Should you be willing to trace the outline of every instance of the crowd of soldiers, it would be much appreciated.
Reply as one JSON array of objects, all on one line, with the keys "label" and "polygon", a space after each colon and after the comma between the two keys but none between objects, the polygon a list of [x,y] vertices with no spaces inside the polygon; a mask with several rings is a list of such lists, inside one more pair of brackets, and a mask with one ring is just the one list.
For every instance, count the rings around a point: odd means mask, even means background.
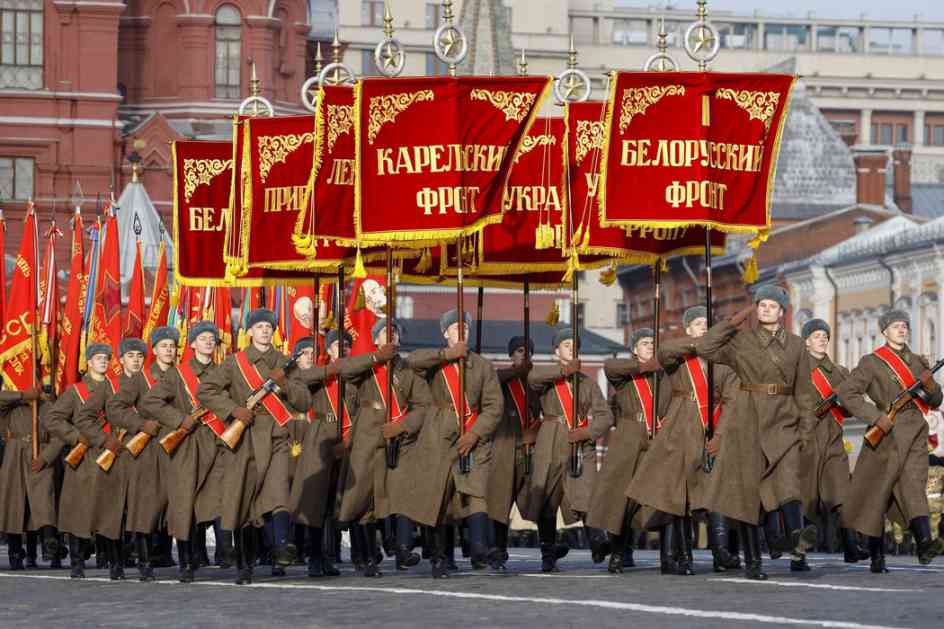
[{"label": "crowd of soldiers", "polygon": [[[643,531],[658,533],[662,574],[692,575],[693,519],[706,523],[715,572],[743,569],[747,579],[766,579],[761,557],[789,555],[791,571],[809,571],[806,557],[829,518],[841,521],[845,562],[870,559],[872,573],[887,573],[883,535],[887,518],[912,532],[918,561],[925,565],[942,551],[942,540],[932,533],[926,487],[929,469],[927,412],[941,404],[942,393],[925,359],[908,349],[909,314],[890,309],[880,321],[885,343],[850,372],[826,356],[831,330],[823,320],[809,320],[798,337],[783,327],[788,295],[777,286],[758,289],[751,307],[709,328],[706,308],[693,306],[684,313],[684,336],[654,345],[653,330],[639,329],[631,336],[630,357],[605,361],[611,399],[581,369],[570,327],[557,330],[551,344],[555,365],[532,365],[533,344],[518,336],[507,341],[510,366],[500,369],[467,348],[469,316],[453,310],[440,317],[443,347],[399,354],[402,327],[380,318],[371,330],[375,351],[347,357],[348,333],[330,330],[324,338],[325,361],[311,336],[296,342],[291,359],[272,345],[276,316],[262,308],[248,314],[249,346],[214,364],[219,331],[210,321],[197,322],[187,332],[185,358],[177,364],[178,331],[170,327],[155,329],[148,340],[124,339],[119,346],[121,375],[110,374],[111,346],[100,343],[86,347],[87,373],[54,401],[38,390],[0,392],[4,446],[0,477],[0,529],[6,536],[11,570],[22,570],[38,540],[54,567],[68,557],[72,578],[82,578],[91,555],[119,581],[133,554],[141,581],[155,580],[154,568],[172,565],[171,539],[176,541],[179,581],[190,583],[207,558],[206,528],[214,527],[218,564],[237,566],[237,584],[249,583],[263,559],[275,576],[304,559],[309,577],[337,576],[340,530],[349,530],[352,560],[360,575],[379,578],[383,550],[395,558],[396,570],[409,570],[428,557],[433,578],[448,578],[455,567],[456,527],[461,524],[473,570],[506,571],[512,509],[536,525],[543,572],[556,572],[568,548],[559,542],[558,517],[568,526],[582,521],[594,560],[616,574],[633,564],[633,540]],[[864,446],[851,476],[843,436],[843,419],[854,415],[882,434],[877,446]],[[31,454],[32,403],[40,405],[39,457]],[[609,448],[600,464],[595,454],[599,439]]]}]

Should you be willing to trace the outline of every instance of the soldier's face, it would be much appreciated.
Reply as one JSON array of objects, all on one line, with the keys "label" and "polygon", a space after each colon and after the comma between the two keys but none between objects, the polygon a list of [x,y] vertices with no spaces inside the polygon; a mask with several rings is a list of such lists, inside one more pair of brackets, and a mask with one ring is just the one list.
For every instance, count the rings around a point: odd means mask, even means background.
[{"label": "soldier's face", "polygon": [[119,361],[124,370],[129,376],[140,372],[143,366],[145,356],[143,352],[137,351],[129,351],[122,355]]},{"label": "soldier's face", "polygon": [[267,322],[258,322],[249,329],[249,335],[253,342],[259,345],[266,346],[270,345],[274,331],[272,325]]},{"label": "soldier's face", "polygon": [[299,354],[297,358],[297,364],[300,369],[308,369],[312,367],[313,363],[313,348],[309,347],[302,350]]},{"label": "soldier's face", "polygon": [[566,339],[560,343],[555,351],[555,354],[558,359],[563,362],[569,362],[573,360],[573,339]]},{"label": "soldier's face", "polygon": [[525,347],[519,347],[512,353],[511,357],[512,363],[514,367],[519,367],[525,364],[527,357],[527,353]]},{"label": "soldier's face", "polygon": [[340,355],[340,341],[335,341],[330,344],[326,350],[329,357],[332,362],[338,359]]},{"label": "soldier's face", "polygon": [[697,338],[701,337],[706,333],[708,328],[707,323],[707,317],[698,317],[690,322],[686,329],[686,334],[693,338]]},{"label": "soldier's face", "polygon": [[87,362],[89,371],[98,375],[103,375],[106,373],[110,359],[107,354],[94,354]]},{"label": "soldier's face", "polygon": [[215,334],[211,332],[203,332],[196,337],[191,345],[191,347],[196,353],[205,357],[212,356],[216,348],[217,343]]},{"label": "soldier's face", "polygon": [[[379,331],[374,340],[375,345],[379,347],[387,343],[387,339],[386,328],[384,328]],[[399,346],[399,334],[396,327],[392,327],[391,334],[391,343],[396,346]]]},{"label": "soldier's face", "polygon": [[175,361],[177,349],[176,343],[170,339],[163,339],[153,346],[153,351],[158,362],[164,365],[170,365]]},{"label": "soldier's face", "polygon": [[[454,346],[459,340],[459,323],[457,322],[449,326],[443,335],[447,341],[449,347]],[[463,323],[463,340],[468,340],[469,336],[469,328],[468,324]]]},{"label": "soldier's face", "polygon": [[884,330],[883,334],[888,342],[898,345],[903,345],[907,342],[909,334],[909,323],[902,321],[897,321],[892,323]]},{"label": "soldier's face", "polygon": [[779,322],[783,313],[783,309],[778,302],[768,299],[761,299],[757,305],[757,314],[759,323],[764,324],[775,324]]},{"label": "soldier's face", "polygon": [[647,361],[652,359],[654,354],[654,343],[652,338],[646,337],[639,340],[634,348],[634,352],[639,359],[643,361]]},{"label": "soldier's face", "polygon": [[806,338],[806,345],[809,352],[815,355],[821,356],[826,354],[829,342],[829,337],[825,331],[821,330],[816,330]]}]

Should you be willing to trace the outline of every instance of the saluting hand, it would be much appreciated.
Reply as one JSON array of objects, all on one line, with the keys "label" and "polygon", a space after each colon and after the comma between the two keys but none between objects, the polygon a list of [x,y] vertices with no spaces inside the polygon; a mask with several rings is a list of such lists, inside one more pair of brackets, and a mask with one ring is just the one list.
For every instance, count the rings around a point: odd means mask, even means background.
[{"label": "saluting hand", "polygon": [[581,364],[579,360],[573,360],[568,362],[563,362],[561,365],[561,372],[564,377],[569,377],[581,371]]},{"label": "saluting hand", "polygon": [[443,350],[443,356],[448,361],[458,360],[466,357],[468,353],[467,345],[465,341],[459,341],[454,345]]},{"label": "saluting hand", "polygon": [[741,325],[745,321],[746,321],[755,310],[755,306],[752,304],[733,315],[729,320],[732,325],[736,327]]},{"label": "saluting hand", "polygon": [[654,373],[660,370],[661,366],[658,360],[654,358],[641,362],[639,366],[639,371],[643,374]]}]

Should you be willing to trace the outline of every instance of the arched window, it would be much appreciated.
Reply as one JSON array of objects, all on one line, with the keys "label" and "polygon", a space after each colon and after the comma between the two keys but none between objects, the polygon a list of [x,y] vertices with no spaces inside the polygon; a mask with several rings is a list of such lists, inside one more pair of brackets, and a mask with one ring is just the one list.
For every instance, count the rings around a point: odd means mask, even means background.
[{"label": "arched window", "polygon": [[237,99],[241,96],[240,72],[241,68],[241,16],[238,10],[232,5],[223,5],[217,10],[215,23],[216,39],[215,68],[215,94],[216,98]]}]

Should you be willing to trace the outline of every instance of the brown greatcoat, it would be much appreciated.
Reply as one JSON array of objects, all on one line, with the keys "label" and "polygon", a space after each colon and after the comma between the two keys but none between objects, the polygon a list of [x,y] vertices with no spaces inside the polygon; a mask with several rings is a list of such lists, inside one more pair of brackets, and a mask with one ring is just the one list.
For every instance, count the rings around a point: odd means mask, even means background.
[{"label": "brown greatcoat", "polygon": [[[289,431],[278,424],[260,402],[253,410],[254,420],[244,433],[228,461],[222,490],[221,513],[221,526],[227,530],[234,530],[247,525],[261,526],[263,514],[289,509]],[[253,391],[240,373],[234,354],[227,357],[219,368],[207,374],[201,381],[197,399],[226,423],[233,421],[231,413],[237,407],[244,407]],[[265,382],[273,369],[284,367],[289,359],[271,345],[264,353],[251,344],[244,351]],[[289,377],[279,393],[269,393],[279,396],[291,410],[308,408],[311,402],[307,386],[293,377]]]},{"label": "brown greatcoat", "polygon": [[[40,449],[39,456],[46,466],[38,473],[31,472],[32,450],[32,403],[22,401],[22,395],[16,391],[1,391],[0,396],[0,433],[4,436],[5,442],[0,473],[0,531],[10,534],[21,534],[25,531],[34,531],[44,526],[56,526],[54,474],[54,463],[62,449],[64,443],[56,437],[51,437],[44,427],[40,425],[39,438]],[[39,401],[40,416],[48,410],[50,404]]]},{"label": "brown greatcoat", "polygon": [[[843,518],[846,526],[873,537],[883,535],[885,515],[905,527],[916,517],[929,516],[929,505],[926,491],[928,478],[928,424],[917,407],[910,402],[898,412],[893,429],[874,450],[867,443],[862,447],[852,477],[850,490],[843,508]],[[903,388],[889,367],[874,354],[867,354],[839,386],[837,393],[843,405],[856,416],[871,425],[876,423],[893,401]],[[896,353],[908,366],[916,379],[929,367],[928,362],[907,347]],[[930,392],[930,406],[934,408],[942,403],[941,387],[935,383]],[[873,403],[866,402],[862,395],[867,395]]]},{"label": "brown greatcoat", "polygon": [[850,467],[843,439],[843,428],[829,411],[819,419],[814,412],[823,399],[812,384],[812,369],[819,368],[829,381],[834,391],[849,375],[849,371],[844,367],[833,363],[828,356],[820,360],[808,354],[807,359],[801,362],[801,372],[798,376],[796,397],[802,413],[800,427],[803,446],[801,450],[803,480],[805,489],[804,496],[804,510],[806,517],[822,525],[826,525],[822,519],[831,511],[841,508],[849,489],[850,481]]},{"label": "brown greatcoat", "polygon": [[504,401],[496,372],[490,361],[471,351],[465,359],[465,393],[468,404],[466,409],[478,414],[477,420],[470,430],[480,438],[471,452],[471,470],[466,474],[458,473],[459,457],[457,446],[459,435],[458,414],[452,402],[443,368],[447,363],[443,361],[441,350],[423,349],[414,351],[408,358],[408,364],[429,382],[432,403],[419,437],[418,449],[421,453],[421,471],[413,475],[415,484],[401,512],[416,522],[432,526],[442,524],[448,518],[458,519],[487,510],[486,495],[493,456],[493,437],[504,409]]},{"label": "brown greatcoat", "polygon": [[[565,523],[571,524],[583,518],[590,508],[591,498],[598,475],[594,440],[589,440],[580,444],[583,460],[583,471],[579,478],[572,478],[569,471],[571,446],[567,438],[568,429],[560,400],[553,386],[562,376],[560,366],[535,366],[528,375],[528,382],[534,392],[540,396],[544,418],[539,429],[533,459],[533,469],[526,510],[522,515],[525,519],[536,521],[543,516],[556,516],[557,508],[561,509]],[[589,429],[593,439],[604,436],[614,423],[612,413],[598,385],[584,374],[579,373],[578,418],[590,418]]]},{"label": "brown greatcoat", "polygon": [[[121,454],[127,458],[128,482],[126,532],[147,534],[159,531],[163,527],[168,501],[167,486],[170,472],[167,458],[159,443],[160,438],[170,431],[162,427],[157,435],[153,436],[137,457],[126,451]],[[107,417],[113,425],[126,429],[130,439],[142,431],[145,420],[157,420],[138,408],[150,388],[144,374],[139,372],[123,385],[116,395],[109,400],[106,406]],[[143,368],[149,369],[156,386],[172,369],[163,372],[155,362]]]},{"label": "brown greatcoat", "polygon": [[[738,426],[730,437],[724,430],[715,462],[728,469],[716,476],[713,470],[704,495],[704,502],[707,509],[750,524],[759,524],[761,511],[772,512],[787,502],[802,500],[804,493],[800,478],[800,455],[799,410],[793,393],[801,361],[807,353],[802,340],[781,327],[774,334],[759,326],[739,328],[724,320],[708,330],[705,336],[694,341],[698,356],[732,367],[740,382],[735,401],[734,416],[718,424],[734,423]],[[787,394],[748,391],[740,387],[752,385],[779,385],[786,388]]]},{"label": "brown greatcoat", "polygon": [[[611,357],[604,364],[604,373],[615,391],[610,401],[613,416],[614,428],[609,431],[607,453],[592,492],[589,510],[585,519],[586,526],[605,529],[617,536],[622,533],[627,515],[631,515],[637,503],[628,499],[625,495],[637,471],[644,460],[650,444],[642,403],[633,384],[633,377],[639,374],[639,362],[637,358],[620,359]],[[671,388],[664,374],[660,379],[659,407],[656,418],[664,417],[671,401]],[[654,393],[654,376],[650,373],[646,377]],[[651,482],[656,479],[649,479],[645,482]]]},{"label": "brown greatcoat", "polygon": [[[522,430],[522,420],[509,388],[509,383],[519,377],[517,370],[511,367],[497,370],[497,376],[501,384],[504,398],[504,412],[493,437],[493,455],[492,468],[489,475],[486,499],[489,517],[494,521],[509,524],[512,505],[517,503],[519,512],[526,511],[525,502],[528,497],[527,485],[529,481],[526,464]],[[540,398],[529,391],[526,380],[521,380],[523,387],[528,393],[528,399],[531,408],[530,419],[534,426],[539,422],[540,412]]]},{"label": "brown greatcoat", "polygon": [[[88,401],[79,411],[75,425],[91,445],[85,457],[91,464],[94,476],[93,487],[92,531],[110,540],[119,540],[123,532],[123,522],[127,501],[130,472],[131,455],[124,447],[120,448],[113,464],[108,472],[103,471],[95,462],[98,456],[105,451],[104,446],[106,435],[104,431],[108,404],[114,395],[109,381],[102,386],[97,387],[91,394]],[[133,378],[123,373],[119,379],[118,390],[131,385]],[[117,437],[120,432],[120,427],[112,424],[110,432]],[[129,437],[125,436],[121,444],[126,443]]]},{"label": "brown greatcoat", "polygon": [[[683,516],[704,508],[707,477],[702,468],[706,434],[685,359],[694,354],[693,338],[686,337],[662,342],[657,358],[665,370],[670,384],[669,398],[670,403],[664,424],[653,441],[626,494],[637,502],[663,514]],[[718,426],[733,420],[738,381],[733,371],[723,365],[715,365],[714,374],[715,404],[721,407]],[[665,521],[654,521],[646,524],[651,528],[663,525]],[[707,379],[707,361],[699,359]]]},{"label": "brown greatcoat", "polygon": [[[93,502],[95,480],[99,471],[90,449],[75,469],[64,463],[64,473],[58,508],[58,531],[87,539],[91,537]],[[81,434],[76,426],[77,418],[83,404],[74,386],[70,386],[41,416],[41,424],[54,438],[62,442],[70,449],[78,443]],[[97,382],[86,373],[82,379],[92,394],[98,387],[110,387],[105,381]],[[43,457],[47,464],[51,461]]]},{"label": "brown greatcoat", "polygon": [[[168,505],[166,516],[169,534],[177,540],[189,541],[192,524],[211,521],[220,516],[222,492],[225,480],[224,474],[230,453],[226,445],[198,419],[193,432],[185,438],[171,456],[161,453],[169,462],[163,469],[166,473],[165,485],[168,495]],[[139,405],[141,413],[158,421],[166,430],[176,430],[193,409],[190,396],[180,372],[174,367],[168,371],[156,386],[145,394]],[[204,365],[192,356],[189,364],[200,381],[217,368],[215,363]]]}]

